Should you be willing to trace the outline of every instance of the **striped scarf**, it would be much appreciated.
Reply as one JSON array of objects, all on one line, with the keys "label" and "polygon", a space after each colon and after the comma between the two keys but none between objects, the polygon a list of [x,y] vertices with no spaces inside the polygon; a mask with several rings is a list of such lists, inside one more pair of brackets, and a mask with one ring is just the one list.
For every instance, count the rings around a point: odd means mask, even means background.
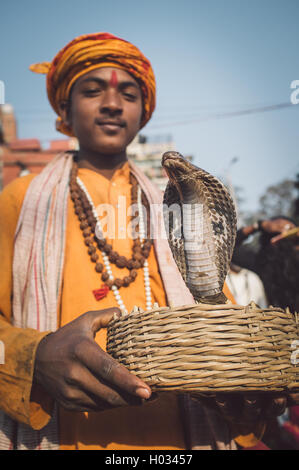
[{"label": "striped scarf", "polygon": [[[57,331],[57,316],[61,295],[64,261],[67,214],[67,202],[69,195],[69,181],[73,158],[72,152],[56,156],[32,181],[26,193],[18,221],[15,236],[13,267],[13,325],[19,327],[36,329],[40,331]],[[181,401],[185,418],[185,430],[188,437],[188,447],[195,449],[234,449],[235,445],[230,435],[227,425],[213,412],[202,407],[198,401],[192,399],[187,395],[183,395]],[[39,431],[32,430],[29,426],[16,422],[0,411],[0,449],[39,449],[44,450],[59,449],[59,439],[56,410],[48,425]],[[181,277],[171,253],[166,237],[162,236],[159,240],[155,237],[154,244],[160,271],[168,302],[176,306],[194,303],[193,297]],[[148,199],[149,204],[158,207],[162,204],[162,194],[146,177],[141,170],[130,161],[130,168]],[[159,214],[153,220],[154,225],[159,223]]]}]

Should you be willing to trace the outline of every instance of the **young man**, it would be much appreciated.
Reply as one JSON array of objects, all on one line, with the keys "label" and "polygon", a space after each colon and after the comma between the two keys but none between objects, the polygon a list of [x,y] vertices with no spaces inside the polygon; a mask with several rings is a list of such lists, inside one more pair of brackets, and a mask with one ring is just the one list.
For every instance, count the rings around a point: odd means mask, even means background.
[{"label": "young man", "polygon": [[[126,156],[126,147],[150,118],[155,106],[155,79],[150,63],[138,49],[128,42],[106,33],[97,33],[76,38],[64,47],[51,62],[30,66],[33,71],[47,74],[47,90],[50,103],[59,116],[57,125],[60,132],[77,137],[80,148],[77,153],[60,155],[51,162],[39,176],[30,175],[12,182],[0,195],[0,253],[1,261],[0,304],[0,336],[5,346],[5,364],[0,367],[0,407],[5,413],[1,414],[0,441],[2,448],[121,449],[135,449],[236,448],[236,423],[250,418],[250,430],[259,429],[261,404],[258,398],[243,401],[233,426],[223,416],[231,418],[237,407],[225,398],[212,403],[222,415],[185,396],[163,395],[151,399],[151,390],[147,385],[113,360],[105,351],[105,328],[118,309],[130,312],[134,305],[149,310],[155,301],[162,306],[171,302],[176,305],[194,302],[174,263],[166,240],[142,243],[125,236],[102,240],[93,235],[100,228],[96,208],[105,203],[116,208],[120,196],[125,198],[127,206],[137,201],[141,189],[146,204],[161,203],[161,195]],[[116,216],[116,232],[121,234],[127,222]]]}]

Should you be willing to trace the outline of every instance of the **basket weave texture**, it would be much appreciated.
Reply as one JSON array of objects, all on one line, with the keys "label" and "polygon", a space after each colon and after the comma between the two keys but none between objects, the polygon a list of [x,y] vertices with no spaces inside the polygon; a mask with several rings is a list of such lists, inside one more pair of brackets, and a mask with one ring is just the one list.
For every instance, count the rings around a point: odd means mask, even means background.
[{"label": "basket weave texture", "polygon": [[132,372],[151,386],[153,391],[170,391],[195,393],[253,391],[299,391],[299,315],[273,307],[261,309],[252,302],[248,307],[230,304],[220,305],[210,305],[198,304],[172,308],[166,307],[144,312],[136,307],[129,315],[114,318],[108,325],[107,344],[107,352]]}]

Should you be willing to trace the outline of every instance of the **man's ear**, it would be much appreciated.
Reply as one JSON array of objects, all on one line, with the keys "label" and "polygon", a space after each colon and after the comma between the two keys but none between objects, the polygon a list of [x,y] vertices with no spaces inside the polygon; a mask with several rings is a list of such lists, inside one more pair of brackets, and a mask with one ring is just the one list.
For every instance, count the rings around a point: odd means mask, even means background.
[{"label": "man's ear", "polygon": [[59,102],[58,106],[59,108],[59,114],[63,122],[69,127],[71,127],[71,119],[70,106],[70,102],[66,100]]}]

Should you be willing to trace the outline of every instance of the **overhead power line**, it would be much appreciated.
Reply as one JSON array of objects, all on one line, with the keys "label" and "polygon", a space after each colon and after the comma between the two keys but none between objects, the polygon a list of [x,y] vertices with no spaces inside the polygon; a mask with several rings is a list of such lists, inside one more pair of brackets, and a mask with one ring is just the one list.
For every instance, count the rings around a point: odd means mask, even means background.
[{"label": "overhead power line", "polygon": [[174,126],[185,125],[213,120],[237,117],[246,115],[262,113],[267,112],[280,110],[291,107],[295,108],[295,105],[289,102],[285,103],[282,103],[268,106],[258,107],[236,111],[228,112],[216,113],[212,113],[203,117],[195,119],[180,121],[164,123],[165,124],[149,125],[150,129],[158,129],[158,128]]}]

